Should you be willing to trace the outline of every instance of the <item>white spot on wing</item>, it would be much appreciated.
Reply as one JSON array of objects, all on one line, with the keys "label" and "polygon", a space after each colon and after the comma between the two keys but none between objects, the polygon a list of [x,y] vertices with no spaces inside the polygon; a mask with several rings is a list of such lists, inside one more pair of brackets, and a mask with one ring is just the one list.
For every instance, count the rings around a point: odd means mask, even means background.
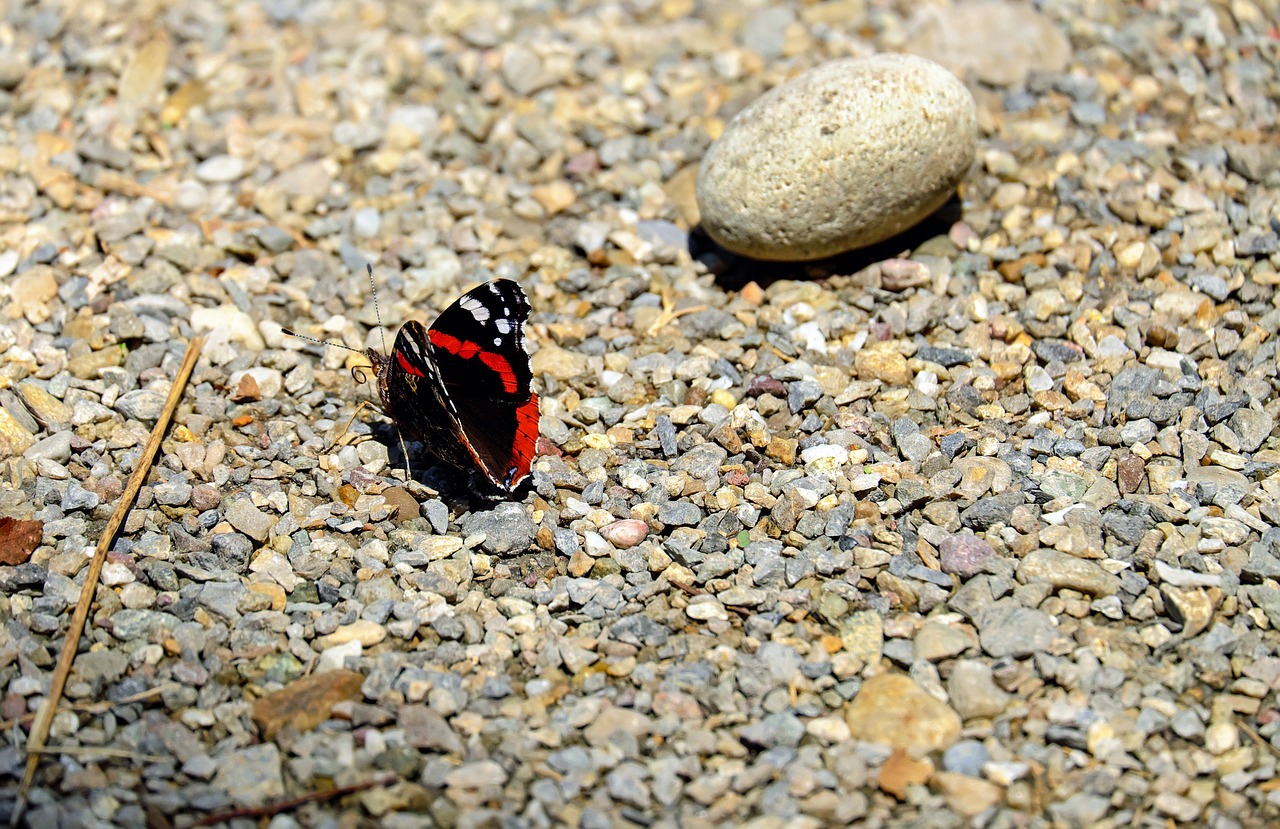
[{"label": "white spot on wing", "polygon": [[499,332],[504,335],[511,333],[511,322],[507,319],[503,318],[495,321],[495,324]]},{"label": "white spot on wing", "polygon": [[460,306],[470,312],[474,319],[478,322],[483,322],[489,319],[490,313],[488,308],[479,300],[470,296],[462,298],[459,302]]},{"label": "white spot on wing", "polygon": [[406,336],[401,338],[404,350],[420,362],[426,362],[424,359],[417,342],[413,336]]},{"label": "white spot on wing", "polygon": [[503,340],[499,337],[495,337],[493,341],[494,345],[497,346],[501,346]]}]

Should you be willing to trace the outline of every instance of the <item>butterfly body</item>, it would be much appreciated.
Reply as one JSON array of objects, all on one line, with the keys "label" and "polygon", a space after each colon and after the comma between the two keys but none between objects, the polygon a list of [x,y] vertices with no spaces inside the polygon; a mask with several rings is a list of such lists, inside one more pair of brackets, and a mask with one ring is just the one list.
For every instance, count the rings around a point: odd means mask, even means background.
[{"label": "butterfly body", "polygon": [[511,280],[492,280],[473,289],[440,314],[430,328],[412,320],[401,327],[390,354],[368,349],[383,408],[407,437],[423,442],[427,452],[440,462],[459,469],[479,471],[496,487],[510,494],[529,476],[538,432],[539,410],[522,329],[531,308],[522,289]]}]

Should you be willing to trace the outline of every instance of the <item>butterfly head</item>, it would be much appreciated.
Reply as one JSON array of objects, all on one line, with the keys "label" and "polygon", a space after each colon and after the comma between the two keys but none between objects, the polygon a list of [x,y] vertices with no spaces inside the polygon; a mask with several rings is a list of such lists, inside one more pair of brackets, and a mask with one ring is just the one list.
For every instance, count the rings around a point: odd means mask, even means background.
[{"label": "butterfly head", "polygon": [[371,366],[354,366],[351,371],[353,379],[362,384],[370,379],[369,372],[371,371],[380,398],[386,401],[385,391],[392,362],[392,358],[388,355],[375,348],[367,348],[364,353],[370,362]]}]

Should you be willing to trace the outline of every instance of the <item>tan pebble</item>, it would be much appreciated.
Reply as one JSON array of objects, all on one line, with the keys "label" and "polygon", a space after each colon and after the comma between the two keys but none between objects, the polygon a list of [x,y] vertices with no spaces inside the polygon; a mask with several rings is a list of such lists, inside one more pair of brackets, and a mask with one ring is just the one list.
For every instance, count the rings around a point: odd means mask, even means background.
[{"label": "tan pebble", "polygon": [[705,596],[695,596],[686,609],[686,613],[690,618],[704,621],[711,620],[728,620],[728,614],[721,602],[713,597]]},{"label": "tan pebble", "polygon": [[584,551],[579,549],[572,554],[568,563],[568,572],[575,577],[582,577],[589,573],[594,564],[594,559]]},{"label": "tan pebble", "polygon": [[369,647],[378,643],[386,638],[387,632],[385,627],[374,622],[362,619],[347,625],[342,625],[332,633],[318,638],[314,646],[317,650],[321,650],[357,641],[364,647]]},{"label": "tan pebble", "polygon": [[696,186],[703,229],[727,249],[764,260],[812,260],[874,243],[917,223],[947,200],[973,161],[977,135],[976,109],[972,95],[954,75],[932,62],[911,55],[883,54],[828,61],[770,90],[737,115],[703,158]]},{"label": "tan pebble", "polygon": [[11,302],[7,314],[12,320],[25,315],[31,324],[39,324],[48,319],[50,315],[48,304],[57,294],[58,287],[52,268],[43,265],[30,268],[10,282],[9,291]]},{"label": "tan pebble", "polygon": [[382,494],[388,507],[395,509],[394,520],[397,524],[420,517],[420,508],[418,502],[408,491],[401,487],[388,487]]},{"label": "tan pebble", "polygon": [[571,183],[561,180],[534,187],[530,193],[531,197],[549,214],[559,213],[573,205],[576,200],[576,193]]},{"label": "tan pebble", "polygon": [[797,443],[794,439],[786,439],[774,435],[770,440],[765,451],[766,455],[775,459],[785,465],[791,465],[795,463]]},{"label": "tan pebble", "polygon": [[5,409],[0,409],[0,460],[19,456],[35,443],[35,437],[25,428]]},{"label": "tan pebble", "polygon": [[258,383],[252,375],[246,373],[240,378],[239,382],[234,389],[231,396],[232,400],[238,402],[249,402],[261,400],[262,395]]},{"label": "tan pebble", "polygon": [[870,678],[864,683],[847,710],[846,720],[855,739],[886,744],[898,748],[924,752],[945,749],[960,737],[961,721],[956,712],[927,693],[909,677],[899,674],[885,673]]},{"label": "tan pebble", "polygon": [[948,806],[964,817],[972,817],[999,803],[1003,795],[1002,789],[989,781],[964,775],[959,773],[942,771],[935,773],[931,779],[931,784],[946,800]]},{"label": "tan pebble", "polygon": [[572,352],[551,343],[543,342],[531,358],[532,370],[535,376],[547,374],[558,380],[567,380],[586,372],[588,358],[583,354]]},{"label": "tan pebble", "polygon": [[741,288],[740,295],[743,300],[754,306],[758,306],[763,302],[765,297],[763,289],[755,281],[751,281]]},{"label": "tan pebble", "polygon": [[841,718],[837,716],[816,717],[806,724],[806,732],[827,744],[840,744],[850,739],[850,731],[847,723]]},{"label": "tan pebble", "polygon": [[277,584],[264,582],[256,582],[248,585],[248,590],[253,593],[263,595],[269,598],[271,603],[270,608],[274,611],[283,611],[287,602],[287,596],[284,588]]},{"label": "tan pebble", "polygon": [[878,344],[860,351],[855,358],[855,367],[859,380],[877,380],[891,386],[904,387],[909,385],[913,376],[905,357],[890,344]]}]

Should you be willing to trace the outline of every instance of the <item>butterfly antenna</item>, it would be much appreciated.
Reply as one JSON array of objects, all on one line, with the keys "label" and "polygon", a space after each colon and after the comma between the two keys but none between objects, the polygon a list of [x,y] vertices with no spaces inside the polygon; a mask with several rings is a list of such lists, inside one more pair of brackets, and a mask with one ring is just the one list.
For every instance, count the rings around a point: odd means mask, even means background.
[{"label": "butterfly antenna", "polygon": [[[282,332],[290,336],[327,346],[337,347],[355,353],[367,356],[366,352],[335,342],[322,340],[300,334],[288,328],[282,327]],[[368,381],[369,377],[366,366],[356,365],[351,368],[351,375],[357,382],[362,384]]]},{"label": "butterfly antenna", "polygon": [[375,313],[377,317],[382,343],[384,353],[388,352],[385,336],[385,330],[381,322],[379,306],[377,301],[376,288],[374,281],[371,264],[366,263],[367,271],[371,287],[372,296],[375,307]]},{"label": "butterfly antenna", "polygon": [[364,354],[364,352],[358,349],[352,348],[336,342],[322,340],[304,335],[302,335],[288,328],[282,327],[281,330],[286,335],[313,342],[322,345],[336,347],[359,354]]}]

